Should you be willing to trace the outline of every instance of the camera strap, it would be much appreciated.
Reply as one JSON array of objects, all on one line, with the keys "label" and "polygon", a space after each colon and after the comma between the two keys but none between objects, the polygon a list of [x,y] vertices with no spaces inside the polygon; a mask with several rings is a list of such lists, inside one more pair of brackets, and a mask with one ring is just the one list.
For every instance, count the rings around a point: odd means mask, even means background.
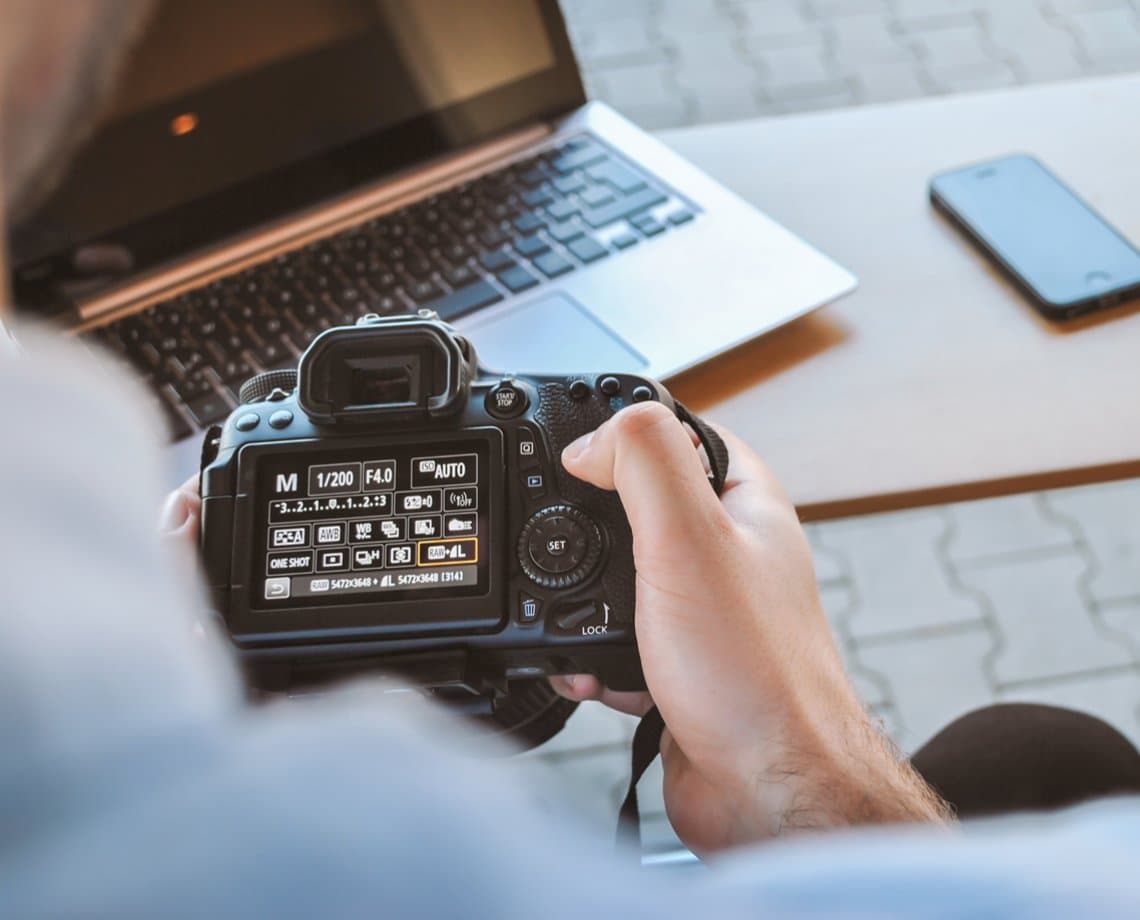
[{"label": "camera strap", "polygon": [[[638,783],[648,768],[660,753],[660,746],[665,724],[659,711],[655,705],[643,716],[634,733],[631,749],[631,770],[626,795],[620,809],[617,833],[617,842],[632,847],[640,856],[641,848],[640,812],[637,791]],[[710,470],[709,481],[718,497],[722,492],[727,479],[729,460],[727,447],[715,429],[675,401],[676,416],[695,432],[708,458]]]}]

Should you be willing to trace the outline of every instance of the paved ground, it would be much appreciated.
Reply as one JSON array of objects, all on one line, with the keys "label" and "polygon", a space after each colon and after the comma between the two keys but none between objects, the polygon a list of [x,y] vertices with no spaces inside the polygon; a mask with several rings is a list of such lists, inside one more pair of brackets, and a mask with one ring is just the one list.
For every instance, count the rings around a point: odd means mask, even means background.
[{"label": "paved ground", "polygon": [[607,101],[650,129],[712,121],[860,104],[1140,69],[1140,0],[579,0],[562,1],[591,94]]},{"label": "paved ground", "polygon": [[[1140,480],[816,525],[810,528],[824,601],[860,694],[904,750],[912,750],[954,716],[994,700],[1045,701],[1095,711],[1140,743]],[[1140,0],[755,0],[563,0],[591,91],[650,128],[873,102],[1140,68]],[[626,780],[631,719],[584,706],[564,732],[536,754],[579,791],[584,815],[604,827],[612,822]],[[660,804],[660,772],[647,776],[642,785],[648,845],[663,845],[673,839]]]}]

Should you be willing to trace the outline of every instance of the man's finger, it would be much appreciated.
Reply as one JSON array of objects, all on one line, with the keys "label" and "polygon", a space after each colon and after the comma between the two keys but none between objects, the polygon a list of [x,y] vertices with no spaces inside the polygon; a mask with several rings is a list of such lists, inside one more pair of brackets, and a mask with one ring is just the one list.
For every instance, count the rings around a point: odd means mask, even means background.
[{"label": "man's finger", "polygon": [[699,455],[688,432],[670,410],[659,403],[647,402],[624,409],[593,432],[568,446],[562,456],[564,467],[573,475],[603,489],[617,489],[637,540],[659,535],[662,539],[689,543],[706,541],[717,528],[727,529],[729,520],[711,487]]},{"label": "man's finger", "polygon": [[627,692],[608,690],[594,675],[580,674],[578,675],[558,675],[548,678],[552,687],[562,697],[578,702],[595,700],[612,709],[631,715],[642,716],[654,705],[648,692]]},{"label": "man's finger", "polygon": [[200,499],[198,491],[198,478],[195,474],[167,497],[160,514],[159,529],[163,535],[177,536],[194,531],[197,526],[197,520],[200,509]]}]

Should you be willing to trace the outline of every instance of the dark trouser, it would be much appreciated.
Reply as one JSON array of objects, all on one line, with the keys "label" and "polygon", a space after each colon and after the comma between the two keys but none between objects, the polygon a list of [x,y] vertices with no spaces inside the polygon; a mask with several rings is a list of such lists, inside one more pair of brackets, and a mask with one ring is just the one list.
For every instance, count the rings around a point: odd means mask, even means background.
[{"label": "dark trouser", "polygon": [[1071,710],[1032,704],[1005,704],[991,706],[965,715],[942,730],[912,757],[913,767],[965,818],[1027,810],[1054,809],[1113,794],[1140,794],[1140,753],[1127,738],[1099,718]]}]

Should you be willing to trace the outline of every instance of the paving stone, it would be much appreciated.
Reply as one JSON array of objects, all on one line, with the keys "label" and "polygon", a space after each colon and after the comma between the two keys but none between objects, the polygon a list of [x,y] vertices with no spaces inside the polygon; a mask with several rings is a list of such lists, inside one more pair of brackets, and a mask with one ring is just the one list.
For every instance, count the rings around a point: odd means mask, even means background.
[{"label": "paving stone", "polygon": [[638,721],[635,717],[623,714],[610,709],[597,702],[589,701],[581,704],[567,722],[564,729],[543,745],[528,752],[523,756],[551,760],[580,754],[589,749],[606,750],[615,749],[624,750],[628,748]]},{"label": "paving stone", "polygon": [[1135,11],[1130,8],[1093,10],[1073,13],[1066,18],[1075,27],[1077,39],[1087,58],[1094,64],[1105,59],[1127,57],[1135,60],[1140,43],[1140,22]]},{"label": "paving stone", "polygon": [[1017,74],[1010,65],[997,62],[966,70],[944,70],[932,68],[925,69],[933,90],[945,94],[974,92],[1012,86],[1018,83]]},{"label": "paving stone", "polygon": [[904,751],[911,752],[951,720],[992,700],[994,691],[986,677],[984,663],[993,646],[994,638],[984,626],[974,626],[910,639],[859,643],[857,654],[860,664],[886,680],[897,717],[893,730],[894,739]]},{"label": "paving stone", "polygon": [[673,80],[672,69],[657,65],[614,68],[606,72],[608,94],[606,101],[637,123],[650,130],[688,123],[689,109],[684,95],[679,92]]},{"label": "paving stone", "polygon": [[693,109],[693,119],[703,123],[738,120],[745,118],[755,117],[762,114],[760,99],[755,89],[751,86],[741,85],[733,87],[725,87],[715,90],[703,90],[695,99]]},{"label": "paving stone", "polygon": [[740,17],[720,3],[699,2],[695,3],[690,0],[660,0],[653,19],[653,25],[664,35],[681,37],[699,35],[708,31],[738,31],[741,25]]},{"label": "paving stone", "polygon": [[1073,531],[1048,513],[1037,495],[1018,495],[989,500],[958,504],[947,509],[951,520],[951,534],[947,547],[947,555],[958,566],[994,562],[992,558],[1075,545]]},{"label": "paving stone", "polygon": [[830,20],[827,24],[828,47],[831,57],[841,66],[859,72],[868,66],[880,66],[884,64],[914,61],[916,56],[907,39],[890,19],[880,13],[874,14],[849,15]]},{"label": "paving stone", "polygon": [[1001,692],[1000,699],[1005,702],[1032,702],[1066,707],[1097,715],[1118,729],[1135,743],[1140,745],[1140,723],[1137,710],[1140,699],[1140,673],[1130,669],[1118,673],[1088,676],[1034,687],[1022,687]]},{"label": "paving stone", "polygon": [[819,36],[819,28],[816,22],[806,15],[802,4],[792,0],[741,0],[733,5],[733,9],[739,13],[741,25],[753,41],[765,45],[794,44],[816,41]]},{"label": "paving stone", "polygon": [[1087,586],[1091,597],[1099,603],[1128,599],[1140,599],[1140,479],[1125,482],[1056,491],[1047,494],[1044,500],[1048,507],[1063,515],[1079,528],[1093,556],[1094,563]]},{"label": "paving stone", "polygon": [[825,47],[821,44],[781,48],[769,48],[755,52],[755,57],[761,66],[762,77],[766,86],[777,87],[812,86],[827,84],[834,81],[836,76],[835,68],[827,55]]},{"label": "paving stone", "polygon": [[827,525],[813,524],[807,524],[804,528],[805,532],[808,537],[812,552],[816,578],[821,585],[826,585],[847,579],[846,565],[840,553],[835,550],[824,545],[821,536],[821,529]]},{"label": "paving stone", "polygon": [[1097,614],[1107,630],[1111,633],[1119,634],[1130,646],[1134,659],[1140,662],[1140,601],[1119,601],[1097,606]]},{"label": "paving stone", "polygon": [[859,597],[859,605],[850,617],[847,627],[854,639],[925,630],[948,625],[980,622],[984,613],[977,599],[956,590],[949,571],[938,554],[938,542],[947,535],[949,524],[943,513],[937,510],[888,514],[821,525],[818,531],[822,545],[838,551],[846,561],[851,578]]},{"label": "paving stone", "polygon": [[587,23],[603,22],[618,18],[633,17],[648,19],[653,15],[658,0],[621,0],[617,2],[610,0],[561,0],[560,4],[563,13],[568,22]]},{"label": "paving stone", "polygon": [[861,103],[884,103],[923,96],[930,92],[916,63],[887,63],[863,67],[852,73],[851,78],[856,88],[858,99]]},{"label": "paving stone", "polygon": [[611,65],[620,66],[630,64],[663,63],[666,55],[666,50],[655,36],[651,35],[648,23],[642,19],[626,18],[611,21],[586,33],[576,42],[575,47],[581,62],[586,69]]},{"label": "paving stone", "polygon": [[800,84],[784,86],[768,86],[764,91],[767,102],[772,105],[775,112],[781,114],[833,109],[853,105],[857,101],[855,86],[849,81],[841,77],[823,84]]},{"label": "paving stone", "polygon": [[904,28],[920,27],[927,28],[949,27],[968,24],[976,19],[978,3],[973,0],[890,0],[896,19]]},{"label": "paving stone", "polygon": [[967,26],[961,26],[908,32],[909,42],[922,62],[930,69],[944,71],[967,70],[995,63],[995,55],[988,45],[988,38],[979,24],[974,23]]},{"label": "paving stone", "polygon": [[994,679],[1000,686],[1035,681],[1128,664],[1132,661],[1128,646],[1109,637],[1086,608],[1080,589],[1080,582],[1087,569],[1086,560],[1076,551],[1063,551],[1050,555],[1015,561],[1003,565],[965,569],[960,575],[963,585],[986,596],[1002,641],[992,663]]},{"label": "paving stone", "polygon": [[1125,9],[1130,7],[1130,0],[1044,0],[1044,6],[1052,13],[1065,15],[1075,13],[1082,13],[1093,10]]},{"label": "paving stone", "polygon": [[816,20],[839,20],[849,17],[876,14],[885,18],[891,14],[889,0],[806,0],[806,6]]}]

